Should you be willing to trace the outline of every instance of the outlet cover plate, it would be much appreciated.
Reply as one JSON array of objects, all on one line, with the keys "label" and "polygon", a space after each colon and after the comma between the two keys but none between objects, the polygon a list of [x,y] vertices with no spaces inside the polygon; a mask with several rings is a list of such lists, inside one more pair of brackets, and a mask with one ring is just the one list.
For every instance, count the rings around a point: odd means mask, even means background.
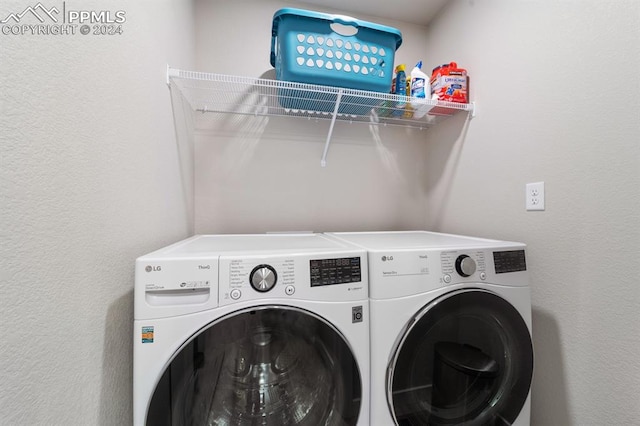
[{"label": "outlet cover plate", "polygon": [[526,184],[526,211],[545,211],[545,191],[544,182],[537,182],[535,183],[530,183]]}]

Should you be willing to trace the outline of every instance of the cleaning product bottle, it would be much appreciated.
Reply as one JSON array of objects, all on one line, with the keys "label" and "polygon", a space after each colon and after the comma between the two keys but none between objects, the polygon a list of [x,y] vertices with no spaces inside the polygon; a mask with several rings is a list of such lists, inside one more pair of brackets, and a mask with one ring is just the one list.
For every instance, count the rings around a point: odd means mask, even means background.
[{"label": "cleaning product bottle", "polygon": [[[406,66],[403,64],[398,64],[395,69],[396,74],[395,81],[394,94],[404,97],[406,96],[406,74],[405,70]],[[393,113],[394,116],[402,116],[407,102],[399,101],[396,105],[396,109]]]},{"label": "cleaning product bottle", "polygon": [[422,61],[419,61],[411,72],[411,105],[414,111],[413,117],[417,119],[424,117],[431,107],[431,105],[427,103],[431,96],[429,77],[421,70],[422,65]]},{"label": "cleaning product bottle", "polygon": [[[403,118],[405,118],[409,119],[413,117],[413,109],[409,101],[405,107],[405,112],[404,110]],[[411,77],[407,78],[406,87],[406,95],[409,100],[411,96]]]}]

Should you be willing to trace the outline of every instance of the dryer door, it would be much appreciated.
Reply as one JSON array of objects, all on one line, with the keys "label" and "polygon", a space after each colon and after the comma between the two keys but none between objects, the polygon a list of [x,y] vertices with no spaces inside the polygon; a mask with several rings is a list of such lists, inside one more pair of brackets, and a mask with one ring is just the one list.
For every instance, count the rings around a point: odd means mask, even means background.
[{"label": "dryer door", "polygon": [[362,390],[360,373],[353,354],[344,338],[337,329],[318,316],[297,308],[278,306],[268,306],[239,311],[213,322],[201,330],[176,353],[159,382],[149,406],[146,424],[150,426],[175,425],[237,426],[250,425],[278,426],[289,425],[315,426],[320,425],[355,425],[359,415]]},{"label": "dryer door", "polygon": [[388,401],[397,425],[511,425],[518,416],[528,396],[533,372],[533,352],[530,332],[523,318],[511,304],[496,294],[481,289],[466,289],[446,294],[426,306],[415,316],[399,342],[388,370]]}]

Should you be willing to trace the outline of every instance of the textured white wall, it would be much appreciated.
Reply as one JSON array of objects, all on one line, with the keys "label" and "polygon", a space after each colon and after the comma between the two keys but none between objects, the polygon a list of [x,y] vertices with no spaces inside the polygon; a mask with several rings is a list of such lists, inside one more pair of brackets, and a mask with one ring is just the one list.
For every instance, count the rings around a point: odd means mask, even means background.
[{"label": "textured white wall", "polygon": [[[67,8],[127,11],[123,34],[118,36],[0,36],[0,235],[2,239],[0,247],[0,425],[131,425],[133,275],[135,257],[189,235],[192,230],[192,191],[189,187],[189,161],[181,169],[164,72],[167,62],[187,68],[193,66],[193,23],[191,3],[178,1],[66,1]],[[4,1],[0,6],[0,19],[35,2]],[[61,7],[61,2],[42,2],[48,7]]]},{"label": "textured white wall", "polygon": [[[309,230],[313,231],[423,228],[425,223],[425,185],[424,142],[427,132],[408,132],[404,129],[392,128],[371,129],[365,124],[337,123],[328,157],[328,167],[320,168],[320,162],[329,123],[291,119],[235,117],[223,117],[222,122],[208,122],[199,126],[206,130],[196,136],[196,232],[255,232],[293,230]],[[251,0],[232,2],[222,0],[196,1],[196,43],[198,67],[201,71],[274,78],[273,69],[269,62],[272,16],[279,8],[297,6],[291,2]],[[423,43],[427,28],[359,15],[360,19],[382,23],[402,30],[404,42],[396,54],[396,62],[414,63],[424,55]],[[315,7],[314,10],[333,12]]]},{"label": "textured white wall", "polygon": [[[575,2],[571,1],[455,1],[436,19],[427,38],[430,65],[454,60],[470,70],[472,96],[479,104],[478,114],[460,138],[449,121],[431,133],[426,155],[428,195],[427,202],[428,227],[435,230],[525,241],[529,246],[528,257],[532,280],[533,320],[536,363],[532,398],[532,425],[582,426],[640,424],[640,364],[637,357],[640,352],[640,190],[640,1]],[[546,183],[546,212],[525,212],[524,184],[539,181]]]}]

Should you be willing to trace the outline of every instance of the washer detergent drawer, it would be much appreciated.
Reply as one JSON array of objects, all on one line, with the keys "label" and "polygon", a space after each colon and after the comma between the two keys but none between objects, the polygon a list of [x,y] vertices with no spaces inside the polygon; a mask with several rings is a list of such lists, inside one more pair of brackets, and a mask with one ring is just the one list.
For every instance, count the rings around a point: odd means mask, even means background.
[{"label": "washer detergent drawer", "polygon": [[153,306],[170,306],[189,305],[206,303],[209,299],[211,294],[210,288],[188,288],[190,289],[147,291],[145,293],[145,300],[148,305]]},{"label": "washer detergent drawer", "polygon": [[160,259],[146,258],[136,260],[135,318],[162,318],[196,312],[218,307],[218,262],[217,258],[172,259]]}]

